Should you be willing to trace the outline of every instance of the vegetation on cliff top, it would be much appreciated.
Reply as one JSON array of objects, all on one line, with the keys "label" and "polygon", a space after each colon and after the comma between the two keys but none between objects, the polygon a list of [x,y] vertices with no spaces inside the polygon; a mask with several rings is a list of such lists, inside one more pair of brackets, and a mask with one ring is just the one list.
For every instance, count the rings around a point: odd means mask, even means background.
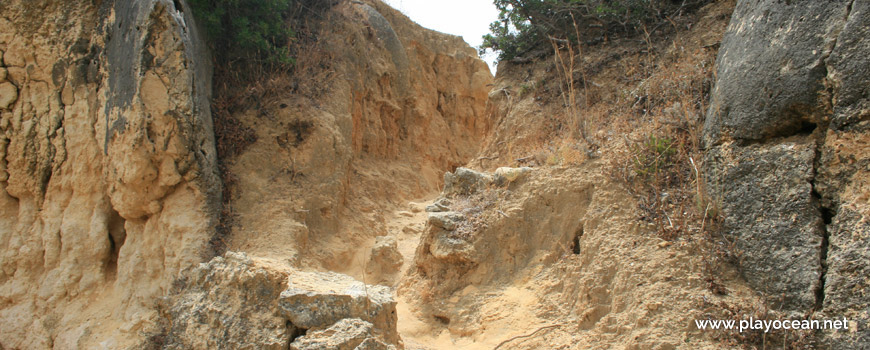
[{"label": "vegetation on cliff top", "polygon": [[480,50],[492,49],[500,52],[499,60],[509,60],[548,43],[551,39],[568,40],[575,43],[583,41],[589,43],[601,41],[613,35],[630,35],[638,33],[650,33],[656,30],[660,25],[681,12],[695,9],[710,0],[492,0],[500,12],[499,19],[490,25],[491,33],[484,36]]},{"label": "vegetation on cliff top", "polygon": [[294,0],[191,0],[190,3],[197,19],[206,31],[216,59],[226,62],[243,59],[250,60],[263,60],[273,63],[293,63],[289,50],[289,44],[293,39],[295,34],[292,28],[286,24]]}]

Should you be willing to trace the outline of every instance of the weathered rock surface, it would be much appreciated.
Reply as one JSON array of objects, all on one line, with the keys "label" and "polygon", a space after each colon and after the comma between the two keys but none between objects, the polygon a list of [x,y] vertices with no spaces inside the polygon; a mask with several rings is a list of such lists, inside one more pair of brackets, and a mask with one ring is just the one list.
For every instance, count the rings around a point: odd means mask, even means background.
[{"label": "weathered rock surface", "polygon": [[0,2],[0,50],[2,54],[0,92],[0,301],[0,344],[6,348],[96,348],[98,343],[119,349],[139,338],[144,326],[154,318],[154,298],[166,292],[178,272],[196,264],[209,254],[208,245],[220,200],[210,111],[211,63],[184,2],[167,0],[40,2],[12,0]]},{"label": "weathered rock surface", "polygon": [[465,216],[460,213],[451,211],[445,211],[443,212],[433,212],[429,213],[428,218],[428,222],[434,226],[446,230],[450,231],[455,229],[458,225],[460,223],[465,220]]},{"label": "weathered rock surface", "polygon": [[366,268],[367,281],[377,284],[381,284],[392,285],[400,269],[404,262],[404,259],[398,250],[397,239],[393,236],[381,236],[376,238],[375,243],[371,250]]},{"label": "weathered rock surface", "polygon": [[711,104],[704,130],[704,138],[710,145],[728,138],[742,140],[761,140],[772,137],[792,135],[827,119],[830,99],[825,90],[828,58],[842,28],[851,1],[815,2],[800,6],[774,1],[740,1],[735,10],[728,30],[723,39],[717,62],[718,66],[716,86],[711,97]]},{"label": "weathered rock surface", "polygon": [[224,257],[218,257],[196,268],[177,282],[174,296],[161,300],[161,320],[166,328],[163,334],[154,337],[161,340],[163,349],[286,349],[298,329],[281,315],[278,303],[280,294],[286,287],[287,273],[260,266],[244,254],[230,252]]},{"label": "weathered rock surface", "polygon": [[478,191],[488,185],[492,182],[492,176],[459,166],[454,172],[446,172],[444,175],[444,188],[442,192],[447,195],[454,194],[467,194]]},{"label": "weathered rock surface", "polygon": [[399,338],[396,328],[397,317],[395,308],[396,304],[389,287],[381,286],[368,286],[346,275],[330,272],[297,272],[290,276],[287,289],[281,293],[279,302],[284,316],[295,326],[306,329],[324,329],[343,319],[350,318],[359,318],[370,323],[381,332],[387,341],[396,344]]},{"label": "weathered rock surface", "polygon": [[[714,198],[721,198],[726,235],[737,240],[747,261],[757,261],[741,267],[749,282],[767,294],[773,307],[804,313],[816,311],[827,317],[846,317],[862,325],[870,323],[868,281],[865,276],[870,267],[865,251],[870,244],[866,223],[870,211],[867,202],[870,174],[868,153],[870,104],[867,95],[870,78],[868,29],[870,6],[866,1],[839,1],[800,4],[771,1],[739,1],[719,54],[717,79],[704,129],[704,143],[710,148],[707,185]],[[870,330],[860,326],[855,333],[824,333],[823,346],[831,348],[862,348],[870,346]],[[813,273],[818,275],[818,282],[811,282]]]},{"label": "weathered rock surface", "polygon": [[814,144],[810,142],[785,142],[774,146],[718,147],[708,152],[708,162],[721,166],[709,173],[708,184],[720,197],[723,220],[723,228],[735,242],[737,250],[745,253],[740,262],[743,273],[752,286],[770,296],[773,304],[789,310],[806,310],[814,306],[822,272],[819,262],[822,254],[823,226],[817,199],[813,197],[813,163],[815,155]]},{"label": "weathered rock surface", "polygon": [[526,177],[529,173],[533,171],[533,168],[527,167],[511,168],[513,167],[500,167],[496,169],[493,175],[494,180],[498,183],[511,183]]},{"label": "weathered rock surface", "polygon": [[446,187],[437,201],[449,201],[456,211],[428,212],[428,222],[416,250],[412,266],[399,288],[399,294],[411,293],[411,300],[420,301],[421,312],[446,324],[451,334],[468,335],[482,331],[480,320],[475,319],[491,295],[481,291],[488,288],[501,289],[515,279],[522,279],[522,271],[530,266],[549,263],[569,246],[582,228],[594,191],[592,183],[578,179],[577,171],[519,171],[525,178],[512,186],[507,181],[501,186],[490,186],[488,181],[496,175],[458,168],[455,176],[448,174],[454,187]]},{"label": "weathered rock surface", "polygon": [[[32,1],[0,1],[0,298],[0,348],[123,348],[137,345],[159,317],[153,307],[157,298],[168,294],[180,273],[209,257],[221,192],[211,120],[211,61],[185,0]],[[329,94],[288,94],[273,104],[256,109],[251,126],[261,133],[258,142],[231,165],[239,169],[241,221],[227,243],[252,254],[334,269],[348,268],[347,251],[372,248],[364,245],[381,233],[376,218],[356,214],[438,188],[442,171],[463,163],[476,152],[477,142],[490,125],[483,112],[491,76],[486,66],[461,38],[424,29],[379,1],[330,1],[331,8],[319,18],[323,22],[316,50],[303,50],[317,79],[305,82],[300,90],[329,90]],[[246,300],[241,291],[221,289],[268,285],[272,276],[226,275],[243,267],[209,266],[193,272],[194,282],[176,306],[176,337],[205,337],[175,342],[181,347],[220,343],[225,336],[240,340],[223,345],[245,347],[245,335],[264,346],[278,345],[288,332],[286,325],[253,329],[277,320],[268,315],[243,322],[227,316],[235,309],[213,310],[200,304]],[[390,322],[389,306],[353,295],[349,313],[385,330],[388,341],[396,341],[394,313]],[[370,315],[358,314],[362,299],[383,309]],[[396,262],[388,246],[373,250],[377,257]],[[197,325],[196,320],[207,320],[212,328],[234,327],[225,334]],[[206,270],[225,276],[203,283]],[[182,315],[184,305],[198,305],[190,315]],[[266,308],[265,301],[245,310]]]},{"label": "weathered rock surface", "polygon": [[381,286],[367,286],[345,275],[328,272],[301,272],[267,260],[249,257],[242,253],[228,252],[225,257],[218,257],[197,267],[176,282],[172,295],[161,300],[161,331],[150,338],[151,344],[168,349],[288,349],[353,349],[369,339],[373,346],[381,345],[385,349],[395,349],[401,343],[396,330],[396,311],[391,289]]},{"label": "weathered rock surface", "polygon": [[357,318],[351,319],[344,319],[324,330],[312,331],[297,339],[289,345],[291,350],[314,350],[323,349],[346,350],[383,350],[396,349],[394,345],[389,345],[378,339],[372,324]]}]

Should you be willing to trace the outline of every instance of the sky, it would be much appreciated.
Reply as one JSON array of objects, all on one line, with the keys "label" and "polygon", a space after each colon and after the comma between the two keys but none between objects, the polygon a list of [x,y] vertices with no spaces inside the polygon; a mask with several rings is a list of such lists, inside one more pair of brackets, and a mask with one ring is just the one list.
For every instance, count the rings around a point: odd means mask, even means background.
[{"label": "sky", "polygon": [[[424,27],[445,33],[462,36],[465,41],[476,49],[482,42],[482,36],[489,33],[489,24],[497,20],[498,12],[494,5],[492,0],[382,0],[386,3],[402,12],[414,21]],[[493,53],[489,53],[482,58],[490,65],[490,70],[494,74],[496,69],[493,63],[497,55]]]}]

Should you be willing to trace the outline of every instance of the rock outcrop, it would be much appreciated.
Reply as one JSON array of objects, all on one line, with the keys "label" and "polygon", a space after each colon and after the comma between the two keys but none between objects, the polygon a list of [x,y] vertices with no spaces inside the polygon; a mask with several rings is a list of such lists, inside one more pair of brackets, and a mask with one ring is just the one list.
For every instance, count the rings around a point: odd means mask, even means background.
[{"label": "rock outcrop", "polygon": [[109,348],[123,348],[154,318],[153,299],[167,291],[175,275],[209,255],[207,242],[213,231],[220,195],[210,110],[211,62],[184,1],[162,0],[116,1],[10,1],[0,3],[0,151],[0,325],[0,344],[6,348],[95,348],[98,341]]},{"label": "rock outcrop", "polygon": [[870,344],[867,309],[870,305],[866,275],[870,269],[867,250],[869,244],[867,192],[870,173],[868,153],[870,104],[866,91],[870,81],[868,28],[870,5],[865,1],[837,1],[822,3],[794,3],[774,1],[739,1],[718,57],[718,76],[705,126],[704,141],[709,149],[707,188],[720,203],[726,236],[735,241],[743,256],[741,268],[749,283],[768,296],[771,306],[798,313],[818,312],[827,317],[845,317],[859,326],[855,333],[825,333],[823,340],[829,348],[863,348]]},{"label": "rock outcrop", "polygon": [[399,338],[396,328],[397,317],[391,288],[383,286],[371,286],[358,282],[346,275],[330,272],[299,272],[290,276],[287,289],[281,293],[279,302],[283,314],[292,324],[305,329],[324,329],[330,327],[343,319],[358,318],[372,325],[391,343],[397,343]]},{"label": "rock outcrop", "polygon": [[[484,328],[476,318],[483,302],[490,296],[482,291],[488,288],[499,289],[501,285],[513,285],[510,281],[519,280],[533,266],[544,261],[550,263],[582,234],[586,212],[592,200],[594,187],[591,183],[574,178],[576,171],[553,172],[533,171],[527,168],[504,168],[493,174],[480,172],[465,168],[459,168],[454,172],[445,174],[445,188],[436,202],[445,207],[444,211],[429,211],[427,224],[416,250],[412,267],[400,286],[400,294],[411,293],[423,312],[447,323],[451,334],[471,334]],[[446,303],[434,300],[451,300]]]},{"label": "rock outcrop", "polygon": [[142,346],[155,346],[166,349],[288,349],[391,349],[402,348],[396,329],[396,305],[390,289],[382,286],[367,286],[347,276],[334,273],[294,271],[281,264],[249,257],[242,253],[229,252],[197,267],[176,281],[172,295],[160,300],[162,330],[151,335]]}]

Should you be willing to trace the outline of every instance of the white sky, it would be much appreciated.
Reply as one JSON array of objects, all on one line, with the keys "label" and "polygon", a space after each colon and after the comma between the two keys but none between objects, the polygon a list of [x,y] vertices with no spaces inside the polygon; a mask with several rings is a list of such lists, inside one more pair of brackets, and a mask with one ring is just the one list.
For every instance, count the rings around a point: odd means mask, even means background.
[{"label": "white sky", "polygon": [[[428,28],[445,33],[462,36],[465,41],[476,49],[482,42],[482,36],[489,33],[489,24],[497,20],[498,12],[494,5],[492,0],[382,0],[386,3],[400,11],[422,26]],[[482,58],[490,65],[490,70],[495,73],[493,62],[497,55],[489,53]]]}]

